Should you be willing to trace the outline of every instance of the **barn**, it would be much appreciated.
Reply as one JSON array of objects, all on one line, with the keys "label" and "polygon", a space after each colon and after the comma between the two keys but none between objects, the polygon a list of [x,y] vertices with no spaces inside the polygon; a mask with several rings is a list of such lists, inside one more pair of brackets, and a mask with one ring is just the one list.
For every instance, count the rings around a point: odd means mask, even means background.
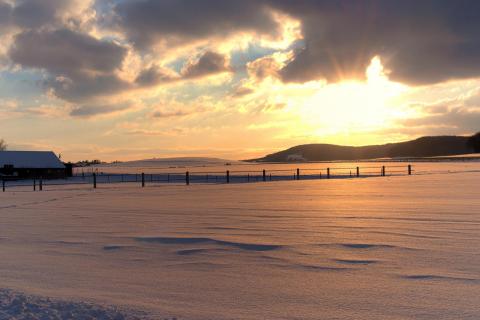
[{"label": "barn", "polygon": [[66,167],[54,153],[50,151],[0,151],[0,179],[5,178],[23,179],[40,178],[47,179],[66,178]]}]

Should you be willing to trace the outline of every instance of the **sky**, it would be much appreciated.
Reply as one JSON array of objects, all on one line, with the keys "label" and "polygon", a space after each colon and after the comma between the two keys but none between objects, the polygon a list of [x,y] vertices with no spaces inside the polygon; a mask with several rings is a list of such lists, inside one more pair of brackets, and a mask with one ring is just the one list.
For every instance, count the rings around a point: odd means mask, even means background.
[{"label": "sky", "polygon": [[105,161],[186,156],[207,156],[231,159],[246,159],[260,156],[299,144],[326,143],[349,145],[379,144],[407,140],[427,135],[469,135],[480,130],[480,1],[452,0],[357,0],[96,0],[0,0],[0,135],[12,150],[53,150],[65,160],[100,159]]}]

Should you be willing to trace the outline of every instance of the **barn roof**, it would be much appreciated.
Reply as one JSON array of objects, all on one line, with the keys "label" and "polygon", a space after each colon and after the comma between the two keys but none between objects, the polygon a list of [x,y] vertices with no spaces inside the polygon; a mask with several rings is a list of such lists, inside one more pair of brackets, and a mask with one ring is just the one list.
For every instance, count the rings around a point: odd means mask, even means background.
[{"label": "barn roof", "polygon": [[66,167],[63,164],[59,159],[53,152],[49,151],[0,151],[0,167],[3,167],[5,165],[12,165],[16,168],[27,168],[58,169],[62,169]]}]

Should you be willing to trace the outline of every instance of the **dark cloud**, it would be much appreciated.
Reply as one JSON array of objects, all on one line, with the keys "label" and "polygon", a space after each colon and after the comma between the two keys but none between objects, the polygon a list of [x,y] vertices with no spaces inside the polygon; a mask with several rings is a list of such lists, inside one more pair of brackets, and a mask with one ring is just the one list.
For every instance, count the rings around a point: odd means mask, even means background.
[{"label": "dark cloud", "polygon": [[18,26],[28,28],[37,28],[42,26],[46,24],[52,23],[56,18],[56,11],[69,1],[55,0],[21,0],[16,3],[12,15],[15,22]]},{"label": "dark cloud", "polygon": [[154,65],[146,69],[142,70],[135,80],[135,83],[143,87],[153,86],[165,83],[168,83],[179,80],[179,76],[170,71],[160,67]]},{"label": "dark cloud", "polygon": [[80,117],[87,118],[96,116],[109,114],[126,110],[131,107],[129,103],[122,103],[118,104],[94,105],[86,105],[78,106],[71,110],[70,116],[75,117]]},{"label": "dark cloud", "polygon": [[380,55],[387,68],[391,70],[390,77],[395,80],[411,84],[426,84],[439,82],[451,79],[480,76],[480,2],[473,0],[445,1],[441,0],[426,0],[422,1],[406,0],[323,1],[319,0],[270,0],[271,5],[301,20],[304,39],[304,47],[296,52],[294,59],[280,72],[284,81],[303,82],[318,79],[325,79],[329,81],[338,81],[345,78],[363,78],[365,69],[374,55]]},{"label": "dark cloud", "polygon": [[120,93],[125,90],[132,88],[131,84],[121,79],[117,76],[113,74],[109,74],[105,75],[84,75],[74,76],[72,79],[59,77],[50,79],[44,82],[48,88],[51,88],[56,96],[62,99],[73,102],[81,102],[100,96],[111,95],[116,93]]},{"label": "dark cloud", "polygon": [[183,78],[187,79],[198,78],[215,74],[232,71],[229,65],[227,57],[218,53],[207,51],[196,61],[186,64],[182,70],[182,74]]},{"label": "dark cloud", "polygon": [[9,54],[12,61],[23,66],[35,68],[44,69],[54,74],[69,76],[87,72],[106,73],[112,72],[120,67],[125,57],[127,50],[121,46],[111,41],[103,41],[84,34],[79,33],[66,29],[51,31],[26,31],[17,35]]},{"label": "dark cloud", "polygon": [[128,88],[129,84],[119,78],[115,74],[122,64],[127,52],[125,48],[113,42],[99,40],[90,36],[65,29],[51,31],[26,31],[19,34],[15,37],[14,43],[9,52],[10,60],[25,67],[36,68],[45,70],[52,76],[45,83],[54,90],[55,94],[61,98],[71,101],[78,101],[100,95],[114,93]]},{"label": "dark cloud", "polygon": [[[81,0],[19,0],[15,1],[11,4],[3,0],[0,0],[0,26],[16,26],[22,29],[38,29],[48,27],[61,26],[66,15],[75,11],[78,7]],[[78,22],[75,18],[70,16],[68,19],[70,23]]]},{"label": "dark cloud", "polygon": [[252,32],[264,34],[275,35],[278,27],[272,16],[271,11],[261,1],[253,0],[232,1],[228,0],[142,0],[138,1],[124,1],[117,5],[115,10],[117,15],[117,26],[126,33],[131,41],[141,49],[163,41],[169,41],[170,45],[213,37],[224,37],[237,32]]},{"label": "dark cloud", "polygon": [[11,5],[5,2],[0,0],[0,30],[4,27],[8,27],[11,25],[12,21],[12,17],[11,17],[13,9]]},{"label": "dark cloud", "polygon": [[220,73],[233,71],[232,70],[229,65],[227,57],[217,53],[208,51],[197,60],[193,60],[185,64],[180,75],[171,70],[154,65],[141,71],[135,80],[136,84],[141,87],[147,87],[179,81],[200,78]]},{"label": "dark cloud", "polygon": [[305,82],[311,80],[325,79],[332,82],[348,79],[363,79],[366,68],[375,55],[381,56],[384,64],[391,72],[390,77],[394,80],[410,84],[430,84],[452,79],[476,77],[480,74],[480,1],[472,0],[449,1],[445,0],[345,0],[341,1],[325,0],[250,0],[242,1],[208,0],[203,1],[189,0],[141,0],[120,2],[116,7],[116,26],[127,34],[128,38],[141,49],[159,43],[173,46],[202,39],[224,37],[241,32],[253,32],[259,34],[278,35],[278,25],[271,13],[278,10],[297,19],[302,23],[303,44],[294,57],[278,74],[286,82]]}]

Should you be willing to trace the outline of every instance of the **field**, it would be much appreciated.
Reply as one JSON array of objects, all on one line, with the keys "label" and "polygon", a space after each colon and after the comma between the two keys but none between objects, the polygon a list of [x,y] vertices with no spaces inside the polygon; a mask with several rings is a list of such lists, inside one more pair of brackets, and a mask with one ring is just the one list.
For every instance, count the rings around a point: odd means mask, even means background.
[{"label": "field", "polygon": [[250,184],[178,185],[147,185],[146,189],[131,184],[105,185],[95,190],[86,186],[56,186],[41,192],[31,192],[31,188],[19,187],[0,194],[0,303],[0,319],[56,319],[66,312],[104,319],[140,318],[157,319],[370,319],[479,319],[480,313],[480,164],[469,164],[469,172],[446,172],[408,176],[254,183]]}]

